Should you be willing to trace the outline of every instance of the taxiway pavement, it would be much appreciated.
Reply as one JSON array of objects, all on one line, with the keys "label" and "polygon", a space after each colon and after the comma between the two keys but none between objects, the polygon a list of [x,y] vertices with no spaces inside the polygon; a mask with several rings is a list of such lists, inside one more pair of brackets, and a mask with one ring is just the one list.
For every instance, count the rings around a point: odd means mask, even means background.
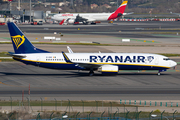
[{"label": "taxiway pavement", "polygon": [[[147,72],[147,71],[138,73],[137,71],[122,71],[116,76],[103,76],[99,73],[97,73],[92,77],[88,76],[88,72],[84,71],[73,71],[53,70],[26,65],[18,62],[12,62],[8,63],[0,62],[0,99],[4,99],[9,100],[10,95],[11,96],[16,99],[21,99],[22,90],[25,90],[25,97],[28,96],[29,83],[31,86],[31,99],[39,99],[39,97],[47,97],[50,99],[56,98],[60,100],[68,100],[66,99],[75,100],[114,100],[125,99],[148,100],[180,100],[180,80],[180,65],[174,70],[172,69],[157,77],[157,72]],[[49,25],[36,26],[26,25],[18,25],[26,34],[31,41],[40,40],[47,35],[54,35],[54,32],[61,33],[63,34],[62,40],[70,41],[77,41],[81,40],[86,41],[91,41],[110,44],[123,44],[121,41],[122,38],[129,38],[133,39],[129,46],[80,46],[76,45],[72,46],[72,50],[76,52],[132,52],[155,53],[180,53],[179,47],[180,43],[180,36],[175,33],[180,32],[180,24],[177,22],[153,22],[116,22],[112,24],[103,23],[98,25],[86,25],[88,26],[81,25],[75,26],[71,25],[69,26]],[[53,52],[59,52],[63,51],[67,52],[66,45],[56,45],[36,44],[35,46],[39,48]],[[0,26],[0,41],[10,41],[7,26]],[[13,51],[12,44],[0,44],[0,51]],[[144,39],[150,41],[155,40],[155,43],[144,43]],[[171,34],[161,34],[161,32],[171,32]],[[136,46],[130,46],[131,45],[138,45]]]},{"label": "taxiway pavement", "polygon": [[[44,36],[51,35],[58,36],[60,37],[59,33],[63,34],[62,40],[69,41],[91,41],[110,44],[121,44],[120,39],[127,38],[132,39],[131,43],[132,42],[137,42],[139,40],[144,40],[140,42],[142,42],[146,40],[152,41],[153,40],[157,42],[171,44],[180,44],[179,35],[180,29],[180,25],[178,21],[176,22],[148,21],[144,22],[114,22],[113,24],[109,24],[104,22],[96,25],[69,25],[61,26],[57,24],[48,24],[36,26],[37,25],[18,25],[21,30],[27,34],[31,34],[30,40],[35,41],[37,37],[40,42]],[[0,31],[1,35],[0,39],[3,39],[1,41],[7,37],[9,37],[9,32],[7,26],[0,26]],[[54,35],[54,32],[58,33],[56,34],[58,35]],[[80,35],[81,37],[78,36]],[[83,37],[81,36],[84,35]],[[34,36],[36,37],[31,37]]]},{"label": "taxiway pavement", "polygon": [[8,63],[0,62],[0,97],[7,97],[12,96],[21,98],[22,90],[25,90],[24,95],[28,97],[29,83],[31,87],[31,98],[37,99],[41,96],[42,97],[48,97],[52,98],[56,97],[62,99],[66,99],[66,98],[74,100],[79,100],[83,99],[88,100],[88,99],[109,100],[117,100],[125,98],[128,99],[148,99],[146,98],[155,99],[164,99],[176,100],[180,98],[179,93],[180,95],[180,80],[179,82],[180,77],[179,66],[174,71],[173,69],[163,73],[161,76],[157,76],[157,72],[155,71],[151,72],[145,71],[138,73],[138,71],[122,71],[116,76],[104,76],[97,72],[93,77],[88,76],[88,71],[84,71],[70,70],[69,71],[65,70],[54,70],[36,67],[35,66],[27,65],[17,62],[6,62]]}]

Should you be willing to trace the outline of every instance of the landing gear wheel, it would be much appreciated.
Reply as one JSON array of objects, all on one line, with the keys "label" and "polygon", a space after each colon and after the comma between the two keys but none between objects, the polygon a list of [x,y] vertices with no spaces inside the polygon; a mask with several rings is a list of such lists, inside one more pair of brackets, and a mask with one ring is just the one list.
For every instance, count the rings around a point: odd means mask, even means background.
[{"label": "landing gear wheel", "polygon": [[94,71],[91,70],[89,73],[89,76],[93,76],[94,75]]},{"label": "landing gear wheel", "polygon": [[160,74],[162,73],[158,72],[158,76],[162,75]]},{"label": "landing gear wheel", "polygon": [[91,25],[96,25],[96,23],[92,22]]}]

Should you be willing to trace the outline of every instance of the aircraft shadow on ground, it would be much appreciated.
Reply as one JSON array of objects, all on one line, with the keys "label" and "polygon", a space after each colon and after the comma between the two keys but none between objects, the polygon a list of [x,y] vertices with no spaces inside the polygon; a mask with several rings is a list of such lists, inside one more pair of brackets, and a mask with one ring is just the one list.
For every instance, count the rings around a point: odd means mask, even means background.
[{"label": "aircraft shadow on ground", "polygon": [[[87,73],[83,72],[76,72],[70,71],[67,73],[59,73],[53,74],[55,73],[50,74],[44,73],[39,74],[25,73],[16,73],[4,72],[0,72],[0,76],[5,75],[9,76],[13,75],[22,76],[67,76],[72,77],[72,76],[76,77],[89,76],[89,75],[88,71]],[[157,74],[155,73],[119,73],[116,75],[104,75],[100,73],[96,73],[92,76],[104,76],[108,77],[108,76],[110,77],[115,76],[113,77],[120,76],[128,76],[126,75],[130,76],[129,75],[133,76],[136,75],[134,76],[144,75],[157,76]],[[166,75],[170,75],[167,73],[161,73],[162,76]]]}]

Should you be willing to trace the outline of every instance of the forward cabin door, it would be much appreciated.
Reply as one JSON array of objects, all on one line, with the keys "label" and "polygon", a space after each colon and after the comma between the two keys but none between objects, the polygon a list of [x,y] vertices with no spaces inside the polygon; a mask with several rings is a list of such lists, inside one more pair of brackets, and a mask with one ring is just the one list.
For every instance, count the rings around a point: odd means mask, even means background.
[{"label": "forward cabin door", "polygon": [[158,65],[159,61],[159,57],[157,55],[155,58],[155,65]]}]

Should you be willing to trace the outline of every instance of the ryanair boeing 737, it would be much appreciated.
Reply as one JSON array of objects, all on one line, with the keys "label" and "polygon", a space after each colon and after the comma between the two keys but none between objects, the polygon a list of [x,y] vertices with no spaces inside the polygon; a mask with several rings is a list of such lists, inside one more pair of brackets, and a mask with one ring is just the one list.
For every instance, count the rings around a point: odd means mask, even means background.
[{"label": "ryanair boeing 737", "polygon": [[53,53],[43,50],[37,48],[31,44],[31,43],[21,31],[14,23],[10,22],[9,21],[8,26],[11,38],[15,53],[9,52],[9,53],[13,58],[13,59],[24,63],[41,67],[54,69],[65,70],[85,70],[89,71],[89,75],[93,75],[95,70],[96,71],[102,72],[102,74],[117,74],[119,70],[156,70],[158,71],[158,75],[160,75],[160,72],[165,71],[168,69],[177,65],[177,63],[164,56],[155,54],[135,53],[81,53],[73,53],[72,49],[69,53]]}]

